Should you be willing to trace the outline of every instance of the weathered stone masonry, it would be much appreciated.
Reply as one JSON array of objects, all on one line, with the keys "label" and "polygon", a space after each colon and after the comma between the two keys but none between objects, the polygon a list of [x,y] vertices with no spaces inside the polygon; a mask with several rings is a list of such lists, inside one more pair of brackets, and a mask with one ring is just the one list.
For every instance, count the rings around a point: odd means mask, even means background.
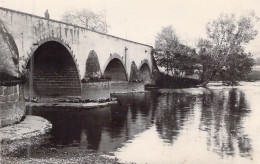
[{"label": "weathered stone masonry", "polygon": [[20,121],[23,116],[24,116],[25,112],[24,102],[23,93],[23,87],[19,85],[16,85],[12,86],[0,86],[0,104],[1,122],[0,127],[6,126]]},{"label": "weathered stone masonry", "polygon": [[19,55],[18,50],[14,40],[11,34],[7,30],[4,24],[0,20],[0,128],[6,126],[11,125],[20,121],[25,113],[25,108],[23,94],[23,87],[19,84],[22,80],[20,78],[19,71],[19,59],[18,61]]}]

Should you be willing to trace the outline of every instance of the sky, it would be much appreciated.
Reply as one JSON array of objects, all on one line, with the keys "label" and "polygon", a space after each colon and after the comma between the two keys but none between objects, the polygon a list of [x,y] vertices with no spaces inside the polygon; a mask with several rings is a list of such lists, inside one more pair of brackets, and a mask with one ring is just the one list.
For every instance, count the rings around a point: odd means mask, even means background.
[{"label": "sky", "polygon": [[[172,25],[181,39],[181,43],[194,47],[198,38],[206,37],[205,26],[208,21],[215,19],[222,13],[233,13],[239,16],[240,15],[245,13],[252,9],[254,9],[257,16],[260,17],[260,0],[0,0],[0,6],[3,7],[37,15],[40,16],[44,16],[45,9],[48,9],[50,14],[51,19],[60,20],[63,13],[68,10],[75,9],[80,9],[84,8],[89,9],[95,12],[106,12],[106,19],[109,26],[108,33],[116,36],[154,46],[155,38],[158,32],[160,32],[163,26]],[[247,51],[249,51],[256,57],[260,57],[260,22],[258,22],[257,27],[259,34],[256,38],[247,45]]]}]

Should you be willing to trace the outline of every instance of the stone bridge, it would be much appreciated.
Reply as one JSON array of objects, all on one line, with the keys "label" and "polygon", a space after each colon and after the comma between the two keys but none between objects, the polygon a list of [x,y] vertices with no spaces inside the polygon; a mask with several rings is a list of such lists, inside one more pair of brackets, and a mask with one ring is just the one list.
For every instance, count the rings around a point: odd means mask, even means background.
[{"label": "stone bridge", "polygon": [[147,45],[128,40],[110,35],[92,31],[88,29],[58,21],[49,19],[0,7],[0,26],[10,37],[6,38],[5,42],[12,45],[17,52],[19,57],[19,71],[24,73],[27,72],[31,79],[27,85],[33,86],[33,95],[46,96],[70,96],[81,95],[83,88],[90,88],[103,86],[110,86],[118,83],[127,85],[130,83],[141,84],[150,83],[151,81],[153,67],[152,46]]}]

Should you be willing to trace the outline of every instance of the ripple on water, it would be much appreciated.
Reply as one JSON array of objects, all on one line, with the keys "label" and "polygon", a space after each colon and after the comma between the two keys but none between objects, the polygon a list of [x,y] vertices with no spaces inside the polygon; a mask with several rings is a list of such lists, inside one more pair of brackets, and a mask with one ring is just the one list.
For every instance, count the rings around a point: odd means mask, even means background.
[{"label": "ripple on water", "polygon": [[[152,92],[125,94],[116,96],[120,101],[122,105],[115,105],[89,110],[82,109],[78,110],[68,110],[64,111],[59,109],[46,111],[42,108],[33,108],[33,114],[41,116],[49,120],[53,125],[53,129],[51,133],[53,137],[49,140],[49,144],[59,149],[59,145],[81,149],[93,150],[96,152],[113,154],[122,161],[142,163],[207,163],[210,161],[212,163],[260,163],[260,142],[259,138],[260,134],[260,100],[260,82],[255,83],[243,83],[243,86],[231,87],[221,87],[221,86],[205,88],[169,89],[162,89]],[[32,158],[37,156],[32,149]],[[47,153],[44,157],[48,158]]]}]

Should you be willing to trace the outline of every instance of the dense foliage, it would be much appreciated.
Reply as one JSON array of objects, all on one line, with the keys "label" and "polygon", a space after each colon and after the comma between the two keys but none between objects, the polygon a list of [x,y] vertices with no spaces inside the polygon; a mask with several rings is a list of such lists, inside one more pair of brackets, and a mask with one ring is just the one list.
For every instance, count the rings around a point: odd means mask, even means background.
[{"label": "dense foliage", "polygon": [[219,72],[220,79],[223,81],[227,81],[229,85],[236,85],[238,80],[244,80],[248,77],[245,76],[250,73],[252,71],[252,67],[254,64],[254,59],[253,59],[251,54],[241,53],[238,54],[230,55],[228,59],[227,60],[227,66]]},{"label": "dense foliage", "polygon": [[171,74],[172,75],[180,75],[178,76],[193,74],[193,72],[196,66],[196,60],[197,62],[196,54],[195,50],[190,48],[187,46],[181,44],[177,35],[174,30],[172,26],[166,26],[168,27],[163,27],[160,33],[158,33],[156,38],[155,45],[156,52],[155,54],[155,58],[159,67],[163,67],[167,73],[167,76],[170,72]]},{"label": "dense foliage", "polygon": [[250,12],[237,18],[235,15],[222,14],[215,20],[211,21],[206,24],[206,30],[207,38],[205,39],[200,38],[197,43],[197,54],[195,50],[181,44],[177,35],[172,26],[163,27],[160,33],[157,34],[155,45],[156,53],[155,58],[159,67],[165,68],[168,76],[170,72],[173,75],[190,75],[194,74],[196,69],[200,77],[201,86],[206,86],[210,80],[214,79],[216,76],[223,81],[229,81],[231,85],[236,85],[238,80],[244,80],[247,74],[251,72],[254,61],[250,53],[245,52],[245,46],[252,40],[254,40],[258,32],[255,27],[259,18],[255,15],[254,11],[250,11]]},{"label": "dense foliage", "polygon": [[200,62],[202,66],[201,81],[201,86],[206,86],[210,80],[217,75],[221,73],[223,80],[231,80],[233,85],[236,80],[239,80],[251,71],[253,60],[251,56],[245,52],[244,46],[256,37],[258,31],[255,29],[255,25],[258,20],[253,11],[245,15],[243,15],[237,18],[233,15],[227,15],[221,14],[220,17],[215,20],[208,22],[206,26],[207,34],[207,39],[199,39],[197,46],[200,58]]}]

